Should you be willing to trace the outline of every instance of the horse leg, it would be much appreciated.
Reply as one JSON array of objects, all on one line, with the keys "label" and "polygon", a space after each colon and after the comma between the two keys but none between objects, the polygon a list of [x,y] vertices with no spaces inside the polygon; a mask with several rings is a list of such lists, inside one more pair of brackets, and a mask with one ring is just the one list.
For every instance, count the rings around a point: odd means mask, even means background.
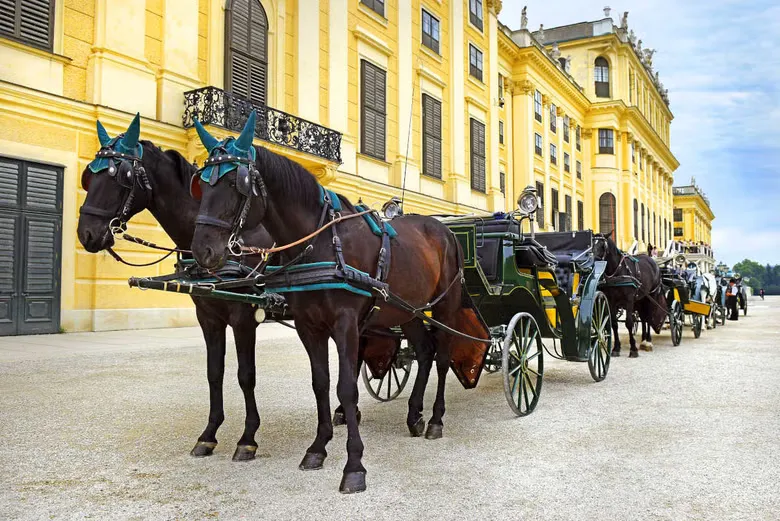
[{"label": "horse leg", "polygon": [[638,357],[638,351],[635,340],[633,330],[634,321],[633,310],[633,305],[629,303],[628,307],[632,309],[626,309],[626,325],[628,329],[629,333],[630,351],[629,358],[634,358]]},{"label": "horse leg", "polygon": [[610,306],[611,320],[613,330],[614,344],[613,349],[611,355],[613,357],[619,357],[621,348],[620,344],[619,331],[619,324],[617,318],[617,307]]},{"label": "horse leg", "polygon": [[432,340],[429,333],[425,328],[422,322],[418,320],[413,320],[402,327],[403,333],[414,348],[418,366],[418,370],[408,404],[407,426],[412,437],[422,436],[425,424],[422,414],[424,402],[424,396],[433,362]]},{"label": "horse leg", "polygon": [[333,436],[333,428],[330,412],[328,346],[328,337],[327,333],[309,329],[302,325],[297,325],[297,331],[310,359],[312,378],[312,387],[316,398],[318,420],[317,433],[314,441],[308,449],[299,466],[299,470],[317,470],[322,468],[324,461],[327,456],[326,446]]},{"label": "horse leg", "polygon": [[[333,425],[336,426],[346,425],[346,423],[343,406],[340,403],[336,408],[333,415]],[[363,362],[363,350],[360,348],[358,356],[358,362],[356,368],[355,374],[356,382],[359,377],[360,370],[362,366]],[[357,411],[357,418],[358,424],[360,424],[362,416],[358,406]],[[356,399],[356,403],[358,403],[360,399]],[[358,395],[359,397],[359,390]]]},{"label": "horse leg", "polygon": [[654,347],[652,341],[652,329],[650,323],[647,321],[643,321],[643,328],[646,328],[646,342],[647,350],[649,351],[653,351]]},{"label": "horse leg", "polygon": [[339,359],[339,375],[337,387],[337,396],[344,409],[345,419],[347,424],[348,436],[346,446],[348,458],[344,469],[339,491],[343,493],[354,493],[366,490],[366,470],[362,464],[364,446],[359,433],[357,418],[357,391],[356,370],[358,362],[359,342],[358,318],[352,313],[342,313],[338,318],[332,333],[335,342],[337,346]]},{"label": "horse leg", "polygon": [[217,445],[216,432],[224,420],[223,399],[223,391],[224,363],[226,339],[225,335],[227,324],[220,320],[206,316],[207,311],[201,311],[201,306],[196,306],[196,313],[203,333],[207,351],[207,376],[209,384],[210,409],[207,425],[190,454],[196,457],[210,456]]},{"label": "horse leg", "polygon": [[451,355],[445,332],[437,331],[434,335],[434,341],[436,349],[436,354],[435,358],[438,378],[437,387],[437,392],[433,407],[432,416],[428,424],[425,435],[426,439],[438,439],[442,437],[443,425],[443,416],[445,413],[445,390],[446,380],[449,369]]},{"label": "horse leg", "polygon": [[233,461],[248,461],[254,459],[257,446],[254,436],[260,425],[260,419],[254,392],[256,383],[255,345],[256,335],[256,323],[252,313],[246,313],[242,320],[233,327],[238,363],[238,381],[244,396],[246,412],[245,429],[238,443],[233,456]]}]

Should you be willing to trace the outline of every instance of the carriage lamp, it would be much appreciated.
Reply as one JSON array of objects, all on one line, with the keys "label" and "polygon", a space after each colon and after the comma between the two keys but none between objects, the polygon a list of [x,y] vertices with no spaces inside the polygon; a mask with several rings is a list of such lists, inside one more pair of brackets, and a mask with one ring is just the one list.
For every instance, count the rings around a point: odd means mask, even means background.
[{"label": "carriage lamp", "polygon": [[254,315],[255,321],[259,324],[263,323],[266,317],[266,313],[264,309],[260,307],[258,307],[255,311]]},{"label": "carriage lamp", "polygon": [[403,215],[403,212],[401,206],[402,201],[399,197],[395,196],[391,198],[391,200],[385,203],[382,208],[382,213],[386,219],[390,220],[396,217]]},{"label": "carriage lamp", "polygon": [[518,198],[517,203],[519,211],[524,215],[529,215],[535,212],[539,207],[539,201],[535,189],[531,187],[527,187],[520,195]]}]

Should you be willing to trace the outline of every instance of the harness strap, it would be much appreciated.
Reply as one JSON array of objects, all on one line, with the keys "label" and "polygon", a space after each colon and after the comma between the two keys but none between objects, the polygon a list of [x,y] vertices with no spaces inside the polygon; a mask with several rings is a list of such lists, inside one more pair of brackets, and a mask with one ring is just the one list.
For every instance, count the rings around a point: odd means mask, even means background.
[{"label": "harness strap", "polygon": [[112,257],[116,260],[126,265],[136,267],[146,267],[154,265],[162,262],[176,251],[170,251],[160,259],[147,263],[133,263],[126,261],[117,253],[110,247],[106,249]]},{"label": "harness strap", "polygon": [[229,230],[233,230],[233,224],[210,216],[206,215],[199,214],[195,220],[195,224],[207,225],[221,228]]},{"label": "harness strap", "polygon": [[103,217],[110,218],[115,216],[115,212],[113,211],[100,208],[85,204],[81,206],[80,213],[99,217]]}]

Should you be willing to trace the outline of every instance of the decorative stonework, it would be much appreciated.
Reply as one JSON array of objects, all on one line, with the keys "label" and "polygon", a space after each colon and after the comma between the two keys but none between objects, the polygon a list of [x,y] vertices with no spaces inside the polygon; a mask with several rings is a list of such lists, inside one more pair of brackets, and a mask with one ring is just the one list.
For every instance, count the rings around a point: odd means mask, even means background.
[{"label": "decorative stonework", "polygon": [[525,94],[529,94],[534,92],[535,88],[534,84],[528,80],[522,80],[520,81],[511,82],[513,90],[515,90],[520,93]]},{"label": "decorative stonework", "polygon": [[587,139],[591,139],[593,134],[593,130],[588,128],[582,128],[581,130],[581,134],[582,138]]},{"label": "decorative stonework", "polygon": [[487,0],[487,6],[490,11],[493,11],[496,16],[500,14],[503,4],[502,0]]}]

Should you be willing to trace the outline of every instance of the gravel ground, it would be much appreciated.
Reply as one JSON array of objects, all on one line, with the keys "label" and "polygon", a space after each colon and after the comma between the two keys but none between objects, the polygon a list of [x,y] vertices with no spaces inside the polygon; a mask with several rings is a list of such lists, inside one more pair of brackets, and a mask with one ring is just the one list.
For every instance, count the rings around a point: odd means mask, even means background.
[{"label": "gravel ground", "polygon": [[[261,325],[258,336],[259,398],[262,419],[257,460],[236,464],[230,459],[244,423],[243,401],[235,377],[235,353],[229,351],[225,387],[226,421],[219,433],[220,444],[212,457],[197,460],[187,454],[206,422],[208,398],[203,343],[196,328],[9,338],[0,339],[0,433],[6,444],[0,452],[0,519],[420,519],[496,518],[678,520],[779,519],[780,433],[780,296],[764,301],[752,299],[748,316],[715,331],[705,331],[697,341],[687,327],[681,347],[672,348],[668,330],[657,337],[655,352],[615,359],[605,382],[593,383],[585,364],[546,361],[545,383],[538,409],[528,418],[515,418],[505,403],[500,375],[485,375],[476,390],[466,391],[450,375],[443,440],[410,439],[405,424],[407,389],[397,401],[381,405],[362,394],[363,425],[368,492],[345,497],[336,492],[345,460],[346,430],[338,427],[323,471],[303,473],[296,468],[315,431],[316,419],[307,358],[294,333],[276,325]],[[425,406],[428,417],[433,396],[430,392]]]}]

